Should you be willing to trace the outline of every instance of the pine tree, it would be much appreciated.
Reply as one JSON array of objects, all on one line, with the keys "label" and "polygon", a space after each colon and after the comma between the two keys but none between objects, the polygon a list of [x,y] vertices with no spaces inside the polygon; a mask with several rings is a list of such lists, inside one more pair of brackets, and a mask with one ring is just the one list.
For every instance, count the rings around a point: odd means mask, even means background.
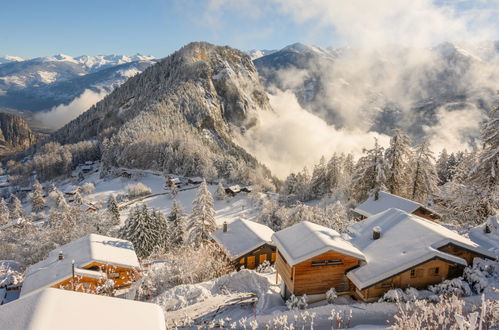
[{"label": "pine tree", "polygon": [[259,222],[267,226],[273,230],[277,231],[281,230],[283,222],[281,217],[278,215],[280,209],[279,204],[276,200],[270,198],[264,201],[262,205],[259,218]]},{"label": "pine tree", "polygon": [[10,216],[10,212],[8,206],[8,205],[4,199],[0,197],[0,226],[8,223]]},{"label": "pine tree", "polygon": [[107,210],[111,217],[111,223],[115,225],[121,224],[120,223],[120,214],[118,205],[116,200],[113,194],[110,194],[108,198],[107,205]]},{"label": "pine tree", "polygon": [[45,200],[43,196],[43,189],[40,183],[39,183],[37,179],[33,185],[33,192],[30,196],[30,202],[32,207],[32,211],[36,213],[42,211],[45,207]]},{"label": "pine tree", "polygon": [[430,151],[428,141],[424,140],[416,149],[415,162],[414,166],[411,190],[411,199],[418,202],[423,203],[433,194],[438,190],[437,185],[439,179],[438,178],[434,164],[435,159],[432,152]]},{"label": "pine tree", "polygon": [[387,148],[385,152],[386,176],[386,185],[388,192],[399,196],[406,197],[410,184],[411,173],[410,162],[412,160],[413,154],[411,147],[411,140],[405,133],[400,130],[395,130],[395,134],[391,139],[389,148]]},{"label": "pine tree", "polygon": [[385,184],[384,159],[383,155],[384,151],[383,147],[378,145],[377,139],[375,139],[375,145],[373,149],[364,149],[365,156],[361,157],[357,163],[352,180],[352,193],[354,198],[360,202],[366,199],[370,194],[374,194],[376,200],[377,199],[378,193],[383,190],[386,190]]},{"label": "pine tree", "polygon": [[215,197],[218,200],[224,200],[226,198],[226,194],[225,189],[222,183],[223,182],[219,182],[216,192]]},{"label": "pine tree", "polygon": [[176,197],[178,193],[178,189],[176,184],[172,182],[170,185],[170,194],[172,198],[175,198]]},{"label": "pine tree", "polygon": [[499,106],[490,112],[488,120],[483,126],[481,132],[483,144],[483,148],[478,155],[477,163],[470,174],[470,181],[481,190],[482,199],[484,207],[484,213],[486,216],[491,215],[495,215],[495,209],[499,208],[499,180]]},{"label": "pine tree", "polygon": [[191,216],[188,224],[189,238],[189,242],[196,245],[201,243],[204,240],[209,239],[208,233],[216,230],[216,225],[214,217],[215,212],[213,208],[214,201],[207,185],[206,180],[204,180],[198,190],[196,198],[193,202],[193,207]]},{"label": "pine tree", "polygon": [[162,212],[158,210],[153,210],[150,215],[153,226],[153,230],[158,234],[157,240],[155,246],[156,247],[163,251],[165,251],[169,248],[170,244],[170,237],[169,226],[167,220]]},{"label": "pine tree", "polygon": [[143,258],[149,256],[153,250],[158,244],[160,234],[156,231],[156,227],[152,220],[152,218],[145,204],[141,207],[137,206],[132,210],[120,232],[120,237],[127,240],[131,241],[138,256]]},{"label": "pine tree", "polygon": [[185,236],[186,224],[186,217],[182,207],[179,202],[175,199],[173,202],[172,208],[168,217],[167,220],[169,224],[169,229],[170,235],[169,240],[171,247],[177,247],[183,245]]},{"label": "pine tree", "polygon": [[323,196],[329,191],[327,186],[328,182],[327,177],[327,170],[325,162],[325,158],[322,156],[318,164],[314,166],[314,168],[310,184],[310,199],[314,199],[319,198]]},{"label": "pine tree", "polygon": [[12,220],[16,220],[23,217],[23,212],[22,205],[20,201],[15,195],[11,195],[10,212],[10,219]]},{"label": "pine tree", "polygon": [[439,184],[443,185],[449,181],[450,181],[450,176],[448,164],[449,160],[449,156],[446,149],[444,148],[439,155],[438,160],[437,158],[436,166],[437,174],[439,178]]}]

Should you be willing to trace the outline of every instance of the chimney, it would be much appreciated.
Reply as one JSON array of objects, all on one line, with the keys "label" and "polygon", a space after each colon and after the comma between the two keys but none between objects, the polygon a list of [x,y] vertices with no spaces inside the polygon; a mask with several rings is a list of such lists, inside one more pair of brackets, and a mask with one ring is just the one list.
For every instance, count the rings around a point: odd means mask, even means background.
[{"label": "chimney", "polygon": [[373,240],[376,240],[380,238],[381,236],[381,227],[377,226],[376,225],[373,229]]},{"label": "chimney", "polygon": [[227,222],[225,221],[224,220],[223,227],[223,232],[227,232],[228,228]]},{"label": "chimney", "polygon": [[376,202],[379,198],[379,192],[377,189],[374,194],[374,199]]},{"label": "chimney", "polygon": [[58,256],[58,260],[63,260],[64,259],[64,255],[62,251],[60,251]]}]

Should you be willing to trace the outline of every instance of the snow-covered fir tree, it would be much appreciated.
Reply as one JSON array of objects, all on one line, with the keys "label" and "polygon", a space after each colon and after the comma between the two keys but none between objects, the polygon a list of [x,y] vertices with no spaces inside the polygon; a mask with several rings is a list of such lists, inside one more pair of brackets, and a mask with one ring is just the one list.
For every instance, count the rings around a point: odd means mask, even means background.
[{"label": "snow-covered fir tree", "polygon": [[411,139],[402,130],[395,130],[394,135],[390,141],[390,145],[385,152],[385,163],[386,187],[389,192],[398,196],[407,197],[408,190],[410,186],[411,174],[411,170],[410,163],[413,157],[413,152],[411,146]]},{"label": "snow-covered fir tree", "polygon": [[359,202],[365,200],[370,194],[374,194],[376,199],[379,191],[386,190],[385,181],[386,181],[384,169],[385,169],[384,160],[384,151],[383,147],[379,146],[377,139],[375,139],[375,146],[371,149],[364,149],[365,156],[360,158],[356,165],[352,179],[352,193],[354,198]]},{"label": "snow-covered fir tree", "polygon": [[120,222],[120,214],[118,205],[115,197],[114,194],[110,194],[108,198],[107,205],[107,211],[110,215],[111,219],[111,222],[115,225],[119,224]]},{"label": "snow-covered fir tree", "polygon": [[410,189],[410,198],[415,201],[423,203],[433,194],[438,190],[437,184],[439,179],[438,178],[434,164],[435,159],[432,152],[429,148],[429,144],[427,140],[424,140],[421,144],[416,147],[415,155],[415,159],[413,167],[412,181]]},{"label": "snow-covered fir tree", "polygon": [[225,189],[222,182],[219,182],[217,188],[215,195],[215,198],[218,200],[224,200],[226,198],[226,194]]},{"label": "snow-covered fir tree", "polygon": [[154,226],[153,230],[157,232],[158,236],[157,241],[154,248],[158,248],[161,251],[165,251],[169,248],[170,244],[169,240],[170,238],[169,228],[167,220],[162,212],[158,210],[152,210],[150,213],[151,220]]},{"label": "snow-covered fir tree", "polygon": [[176,184],[172,182],[169,187],[170,187],[170,195],[172,199],[176,197],[178,193],[178,188]]},{"label": "snow-covered fir tree", "polygon": [[214,217],[215,213],[213,206],[214,204],[213,198],[206,182],[204,179],[199,188],[196,197],[192,203],[193,205],[192,212],[188,224],[187,229],[189,233],[189,242],[196,245],[200,244],[203,241],[209,239],[208,233],[216,230],[216,225]]},{"label": "snow-covered fir tree", "polygon": [[153,222],[153,220],[146,205],[133,207],[124,225],[121,229],[119,234],[121,238],[131,241],[138,256],[143,258],[149,256],[153,250],[159,243],[160,234],[156,230],[156,226]]},{"label": "snow-covered fir tree", "polygon": [[31,211],[36,213],[42,211],[45,207],[45,200],[43,196],[43,189],[40,183],[39,183],[37,179],[33,185],[33,190],[32,194],[30,194],[29,198],[31,205],[32,209],[33,210]]},{"label": "snow-covered fir tree", "polygon": [[283,220],[281,215],[279,211],[280,211],[279,203],[275,200],[270,198],[263,201],[260,211],[260,215],[257,221],[269,227],[274,231],[278,231],[282,229]]},{"label": "snow-covered fir tree", "polygon": [[314,222],[315,218],[314,209],[311,207],[307,205],[302,203],[298,203],[295,207],[291,209],[287,216],[286,221],[283,225],[282,227],[284,228],[289,227],[300,222],[305,221]]},{"label": "snow-covered fir tree", "polygon": [[321,157],[319,163],[314,166],[314,168],[310,184],[310,199],[318,198],[324,195],[329,192],[327,172],[327,169],[324,157]]},{"label": "snow-covered fir tree", "polygon": [[483,125],[481,133],[483,145],[483,149],[479,152],[476,166],[473,169],[470,174],[471,183],[480,188],[482,199],[482,205],[485,207],[484,214],[489,215],[494,215],[499,206],[499,120],[499,106],[490,112],[487,122]]},{"label": "snow-covered fir tree", "polygon": [[5,224],[8,223],[8,222],[10,218],[10,213],[8,205],[4,198],[1,198],[0,196],[0,226]]},{"label": "snow-covered fir tree", "polygon": [[171,210],[167,218],[169,225],[169,242],[172,247],[177,247],[183,245],[184,243],[186,228],[186,216],[182,207],[180,203],[175,199],[174,199]]},{"label": "snow-covered fir tree", "polygon": [[451,177],[449,167],[449,155],[446,149],[444,148],[440,153],[438,158],[436,162],[436,166],[437,174],[439,178],[439,184],[443,185],[449,181],[450,181]]},{"label": "snow-covered fir tree", "polygon": [[12,220],[16,220],[23,217],[23,213],[22,205],[20,201],[16,196],[12,194],[11,196],[10,209],[10,219]]}]

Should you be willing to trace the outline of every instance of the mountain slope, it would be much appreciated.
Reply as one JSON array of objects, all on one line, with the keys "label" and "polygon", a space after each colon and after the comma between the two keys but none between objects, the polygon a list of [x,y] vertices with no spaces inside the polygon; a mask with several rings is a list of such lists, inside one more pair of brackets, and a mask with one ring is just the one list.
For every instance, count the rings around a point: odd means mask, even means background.
[{"label": "mountain slope", "polygon": [[49,57],[43,57],[21,61],[10,60],[0,66],[0,106],[21,110],[35,111],[46,110],[61,104],[67,104],[83,93],[84,89],[96,89],[101,88],[108,92],[124,82],[131,76],[142,71],[154,62],[154,58],[140,55],[131,56],[115,55],[83,56],[75,58],[62,54]]},{"label": "mountain slope", "polygon": [[24,150],[36,142],[36,135],[31,130],[26,122],[20,117],[10,114],[0,112],[0,157],[12,154],[16,152]]},{"label": "mountain slope", "polygon": [[271,111],[268,99],[259,82],[256,70],[249,57],[240,51],[227,47],[221,47],[199,42],[190,44],[130,79],[93,107],[52,135],[51,139],[63,143],[75,143],[82,140],[95,139],[102,141],[102,159],[105,167],[129,167],[146,168],[188,175],[202,175],[206,177],[222,177],[247,181],[258,172],[270,175],[254,158],[233,142],[233,137],[244,132],[257,123],[259,111]]}]

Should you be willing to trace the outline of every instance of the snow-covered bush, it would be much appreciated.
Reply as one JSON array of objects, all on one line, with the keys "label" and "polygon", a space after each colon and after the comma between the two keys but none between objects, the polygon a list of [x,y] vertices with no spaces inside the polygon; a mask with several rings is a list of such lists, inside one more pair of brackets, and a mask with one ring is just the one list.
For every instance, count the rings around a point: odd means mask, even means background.
[{"label": "snow-covered bush", "polygon": [[464,279],[467,281],[472,288],[474,292],[479,293],[483,292],[489,288],[499,288],[499,262],[497,261],[478,258],[474,258],[473,267],[466,267],[463,274]]},{"label": "snow-covered bush", "polygon": [[326,293],[326,299],[329,304],[332,304],[337,297],[338,297],[335,288],[330,288]]},{"label": "snow-covered bush", "polygon": [[144,273],[144,281],[139,291],[140,298],[145,299],[156,296],[160,293],[178,285],[185,284],[194,284],[210,280],[231,272],[233,268],[229,260],[224,258],[219,246],[213,243],[206,242],[195,248],[182,246],[177,249],[171,250],[164,254],[154,256],[154,260],[159,260],[159,262],[152,262],[146,269]]},{"label": "snow-covered bush", "polygon": [[128,196],[133,198],[134,197],[138,197],[150,194],[152,193],[152,190],[147,186],[140,182],[136,183],[127,185],[125,189]]},{"label": "snow-covered bush", "polygon": [[460,277],[449,280],[446,280],[438,284],[433,285],[429,287],[429,290],[436,294],[441,295],[455,295],[460,297],[467,296],[471,296],[472,292],[470,285]]},{"label": "snow-covered bush", "polygon": [[405,302],[406,300],[406,296],[403,290],[399,288],[394,288],[396,289],[391,289],[386,292],[379,300],[379,302]]},{"label": "snow-covered bush", "polygon": [[264,262],[257,267],[256,271],[259,273],[270,273],[274,272],[274,268],[267,259]]},{"label": "snow-covered bush", "polygon": [[289,310],[293,310],[304,309],[308,306],[308,298],[306,294],[302,295],[304,296],[296,297],[295,295],[291,295],[291,297],[286,301],[286,305]]},{"label": "snow-covered bush", "polygon": [[94,183],[90,182],[86,182],[82,187],[81,190],[84,195],[92,194],[95,190],[95,188]]},{"label": "snow-covered bush", "polygon": [[465,301],[453,295],[434,304],[425,300],[419,300],[412,302],[402,303],[398,303],[398,312],[395,316],[395,323],[389,328],[394,329],[432,329],[436,330],[445,329],[489,329],[495,327],[499,322],[499,313],[496,312],[499,310],[499,300],[485,300],[483,296],[481,305],[471,310],[464,309]]}]

